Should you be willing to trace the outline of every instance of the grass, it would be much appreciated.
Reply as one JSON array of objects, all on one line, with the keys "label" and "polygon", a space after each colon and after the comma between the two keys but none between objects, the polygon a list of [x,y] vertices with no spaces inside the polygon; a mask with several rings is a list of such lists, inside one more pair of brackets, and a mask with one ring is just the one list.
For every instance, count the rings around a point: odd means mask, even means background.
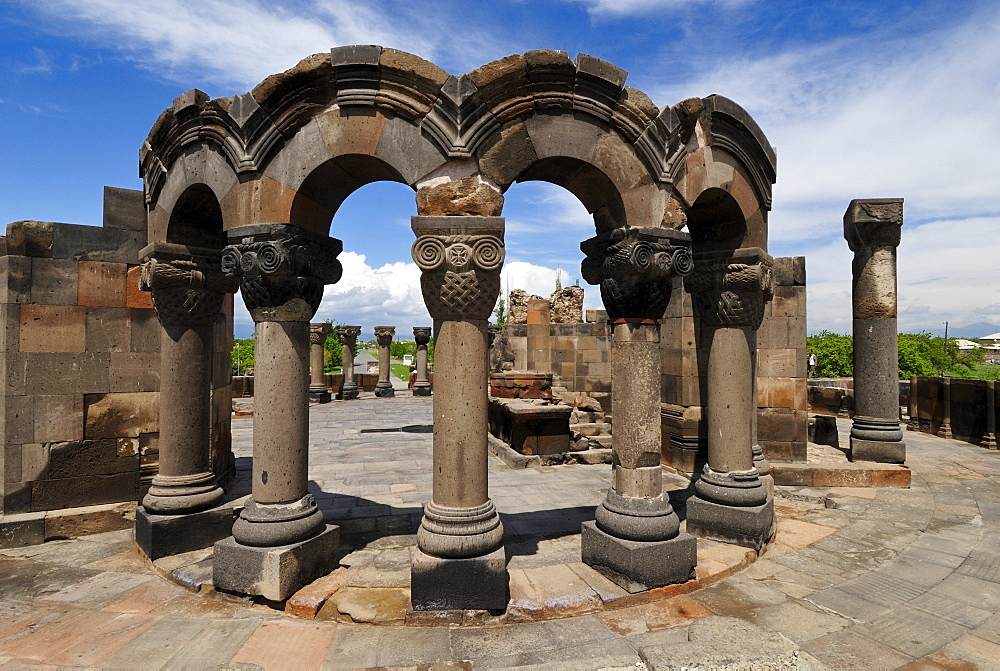
[{"label": "grass", "polygon": [[410,368],[408,365],[392,363],[390,366],[392,373],[404,381],[409,381]]}]

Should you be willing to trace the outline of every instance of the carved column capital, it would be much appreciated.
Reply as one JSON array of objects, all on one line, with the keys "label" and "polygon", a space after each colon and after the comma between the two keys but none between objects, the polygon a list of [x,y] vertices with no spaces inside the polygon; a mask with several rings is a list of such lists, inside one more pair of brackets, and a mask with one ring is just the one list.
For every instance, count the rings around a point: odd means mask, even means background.
[{"label": "carved column capital", "polygon": [[221,271],[221,254],[219,250],[167,243],[154,243],[141,250],[140,255],[145,259],[139,279],[139,289],[152,292],[152,301],[159,320],[163,325],[208,326],[213,325],[222,308],[223,294],[236,292],[239,283]]},{"label": "carved column capital", "polygon": [[854,199],[850,204],[844,216],[844,236],[851,250],[856,252],[866,247],[872,248],[883,247],[897,247],[901,239],[901,227],[903,223],[903,199]]},{"label": "carved column capital", "polygon": [[727,252],[695,253],[695,270],[685,281],[685,287],[692,294],[696,311],[708,324],[719,327],[749,328],[756,330],[762,324],[765,302],[773,298],[773,259],[760,248],[748,248]]},{"label": "carved column capital", "polygon": [[391,343],[393,337],[395,333],[395,326],[375,326],[374,331],[378,343],[380,347],[388,347]]},{"label": "carved column capital", "polygon": [[477,320],[488,319],[493,310],[500,288],[500,272],[505,256],[503,236],[504,220],[500,217],[412,217],[412,228],[418,237],[411,249],[413,260],[421,270],[421,289],[429,314],[436,320]]},{"label": "carved column capital", "polygon": [[672,278],[687,275],[693,268],[689,235],[679,231],[654,227],[622,227],[581,242],[581,249],[587,256],[581,267],[583,277],[589,284],[600,284],[603,301],[610,320],[641,321],[658,321],[662,319],[671,295]]},{"label": "carved column capital", "polygon": [[243,299],[255,321],[307,321],[315,314],[322,298],[324,285],[336,283],[342,275],[343,269],[336,257],[342,250],[341,240],[310,232],[295,226],[280,224],[257,224],[231,229],[228,233],[230,244],[223,252],[222,267],[224,272],[239,279]]},{"label": "carved column capital", "polygon": [[316,345],[320,345],[324,344],[327,338],[332,331],[332,325],[325,323],[314,323],[310,325],[309,337],[310,339],[310,344]]},{"label": "carved column capital", "polygon": [[360,334],[361,330],[361,326],[343,325],[338,325],[336,328],[338,334],[343,344],[353,347],[357,338]]},{"label": "carved column capital", "polygon": [[418,346],[426,346],[429,344],[429,340],[431,336],[431,327],[413,327],[413,333],[415,341]]}]

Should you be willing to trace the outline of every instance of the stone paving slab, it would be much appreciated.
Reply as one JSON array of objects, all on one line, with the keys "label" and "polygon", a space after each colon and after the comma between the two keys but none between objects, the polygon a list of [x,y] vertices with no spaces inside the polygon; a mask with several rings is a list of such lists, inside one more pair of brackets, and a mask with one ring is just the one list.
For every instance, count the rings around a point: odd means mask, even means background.
[{"label": "stone paving slab", "polygon": [[[359,522],[356,533],[346,535],[345,562],[355,572],[336,582],[346,613],[339,621],[301,619],[262,605],[205,590],[196,595],[166,581],[163,575],[209,558],[197,553],[156,569],[138,559],[122,532],[0,551],[0,665],[14,668],[30,665],[119,668],[411,668],[445,662],[449,668],[669,668],[686,665],[764,668],[992,668],[1000,657],[1000,584],[995,557],[1000,549],[1000,454],[962,443],[909,432],[906,438],[913,477],[909,491],[824,487],[778,487],[778,539],[757,562],[748,562],[745,549],[702,543],[698,583],[625,596],[579,560],[578,524],[589,517],[607,485],[609,467],[573,464],[515,471],[490,459],[491,491],[504,518],[512,572],[547,621],[502,624],[502,617],[473,611],[434,617],[388,619],[382,625],[352,623],[350,613],[378,614],[382,606],[367,597],[384,590],[399,611],[406,567],[421,504],[430,497],[429,434],[403,429],[429,425],[431,400],[402,397],[316,405],[311,411],[315,458],[309,474],[326,512]],[[233,422],[241,471],[249,469],[250,422]],[[588,592],[567,611],[554,610],[554,599]],[[851,424],[841,421],[838,426],[845,437]]]}]

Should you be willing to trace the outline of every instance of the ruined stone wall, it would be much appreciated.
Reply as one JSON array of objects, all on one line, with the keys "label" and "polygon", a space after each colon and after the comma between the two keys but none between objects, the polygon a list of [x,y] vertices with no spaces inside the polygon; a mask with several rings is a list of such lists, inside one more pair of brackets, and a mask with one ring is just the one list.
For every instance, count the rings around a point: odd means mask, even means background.
[{"label": "ruined stone wall", "polygon": [[[3,514],[51,510],[105,503],[139,500],[158,467],[160,328],[148,294],[138,290],[139,270],[137,252],[146,244],[146,223],[142,192],[106,189],[104,228],[45,222],[14,222],[0,241],[0,334],[0,428],[4,442],[0,463]],[[217,362],[213,371],[213,461],[218,473],[233,466],[230,442],[229,354],[232,330],[231,301],[227,315],[221,315],[216,324]]]},{"label": "ruined stone wall", "polygon": [[[805,461],[808,420],[806,353],[806,305],[804,257],[786,257],[774,259],[775,297],[766,305],[764,320],[757,337],[757,372],[758,440],[767,458],[774,461]],[[704,462],[707,446],[706,428],[703,404],[705,371],[708,350],[707,329],[697,329],[690,296],[677,281],[661,332],[662,373],[661,382],[661,428],[663,462],[681,471],[691,473],[700,469]]]}]

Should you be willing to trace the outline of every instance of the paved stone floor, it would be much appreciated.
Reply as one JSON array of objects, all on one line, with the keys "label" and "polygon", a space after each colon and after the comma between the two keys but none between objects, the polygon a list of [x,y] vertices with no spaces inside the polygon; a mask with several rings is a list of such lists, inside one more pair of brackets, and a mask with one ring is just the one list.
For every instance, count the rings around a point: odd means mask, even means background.
[{"label": "paved stone floor", "polygon": [[[357,624],[391,607],[377,598],[387,590],[402,590],[415,521],[430,492],[430,400],[402,397],[313,406],[311,482],[327,517],[344,528],[348,553],[343,560],[354,599],[320,611],[319,619],[304,619],[208,590],[196,594],[168,580],[137,556],[127,530],[0,552],[0,667],[169,669],[236,668],[630,668],[1000,668],[1000,454],[960,442],[906,433],[912,489],[778,488],[779,537],[755,563],[687,593],[669,589],[643,599],[599,595],[606,601],[587,614],[558,618],[574,611],[548,597],[566,592],[552,585],[566,578],[552,568],[578,565],[579,522],[589,518],[607,482],[609,467],[574,465],[516,471],[490,459],[491,494],[502,514],[510,540],[512,591],[533,595],[549,611],[534,613],[544,621],[470,626],[444,625]],[[233,429],[242,470],[249,467],[250,421],[237,420]],[[699,547],[700,564],[716,564]],[[190,565],[204,568],[209,557]]]}]

